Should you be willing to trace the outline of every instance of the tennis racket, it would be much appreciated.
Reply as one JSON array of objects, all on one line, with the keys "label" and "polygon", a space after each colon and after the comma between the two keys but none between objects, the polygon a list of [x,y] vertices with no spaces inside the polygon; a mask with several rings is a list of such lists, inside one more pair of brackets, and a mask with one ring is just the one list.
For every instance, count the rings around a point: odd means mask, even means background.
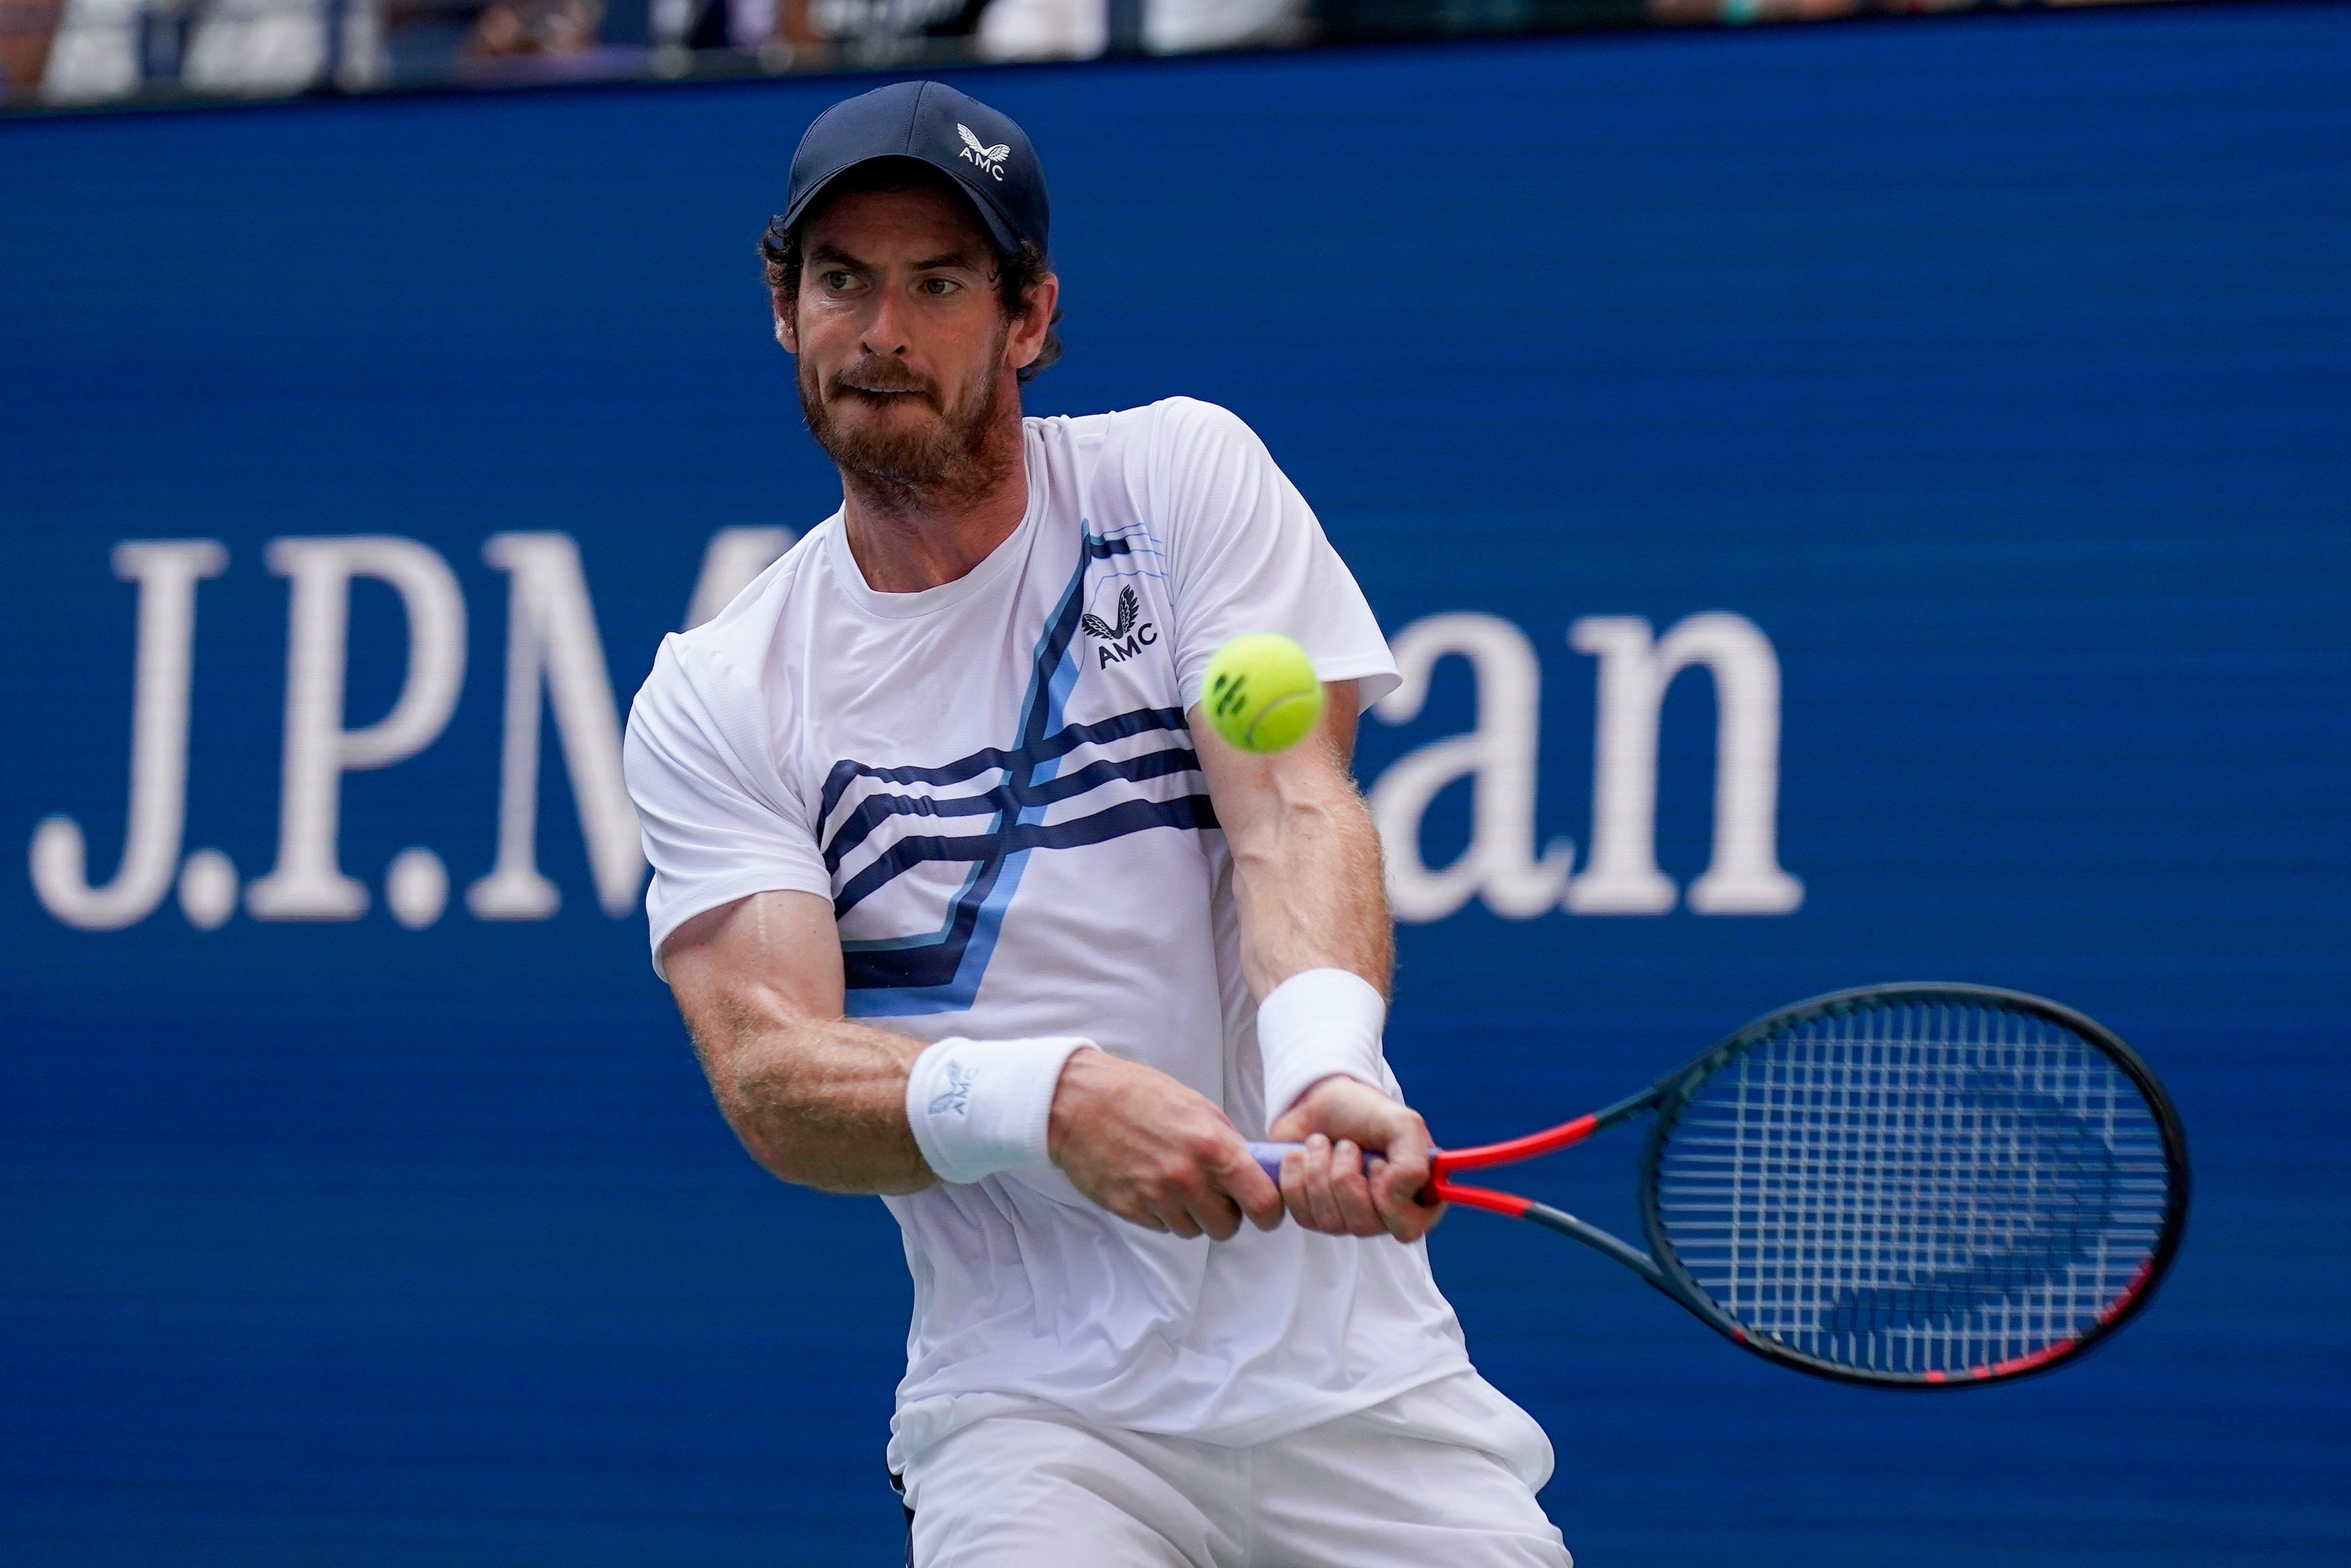
[{"label": "tennis racket", "polygon": [[[1821,1376],[1882,1386],[1941,1387],[1990,1384],[2043,1370],[2085,1353],[2143,1308],[2174,1257],[2184,1230],[2190,1180],[2183,1128],[2159,1082],[2116,1035],[2070,1008],[2012,992],[1954,982],[1870,986],[1812,999],[1761,1018],[1644,1090],[1606,1108],[1519,1139],[1435,1154],[1428,1197],[1524,1220],[1574,1239],[1621,1262],[1734,1342],[1774,1362]],[[1553,1207],[1456,1179],[1460,1172],[1525,1160],[1568,1147],[1646,1112],[1655,1112],[1637,1179],[1646,1251]],[[1251,1152],[1273,1176],[1291,1145],[1251,1144]]]}]

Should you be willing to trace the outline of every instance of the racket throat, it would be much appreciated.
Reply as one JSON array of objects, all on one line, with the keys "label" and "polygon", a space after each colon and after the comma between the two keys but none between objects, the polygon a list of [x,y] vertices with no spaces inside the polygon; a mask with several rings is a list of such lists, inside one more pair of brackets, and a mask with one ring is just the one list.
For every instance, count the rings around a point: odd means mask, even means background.
[{"label": "racket throat", "polygon": [[[1667,1294],[1675,1294],[1664,1272],[1648,1253],[1563,1210],[1511,1195],[1492,1192],[1491,1197],[1508,1199],[1516,1206],[1515,1217],[1553,1231],[1578,1241],[1623,1264]],[[1475,1202],[1464,1193],[1489,1196],[1481,1189],[1456,1188],[1443,1193],[1453,1201]],[[1477,1202],[1478,1207],[1495,1207]]]}]

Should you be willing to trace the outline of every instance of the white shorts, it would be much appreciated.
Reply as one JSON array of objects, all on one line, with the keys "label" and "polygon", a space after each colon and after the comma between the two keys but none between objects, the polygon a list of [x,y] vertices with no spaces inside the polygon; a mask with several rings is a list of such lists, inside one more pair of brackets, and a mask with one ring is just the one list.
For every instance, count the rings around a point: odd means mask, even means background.
[{"label": "white shorts", "polygon": [[1471,1374],[1462,1374],[1348,1417],[1251,1448],[1231,1448],[1093,1426],[1060,1408],[1040,1406],[975,1420],[915,1458],[905,1479],[913,1516],[910,1562],[917,1568],[1570,1568],[1570,1555],[1533,1494],[1551,1469],[1551,1446],[1532,1419]]}]

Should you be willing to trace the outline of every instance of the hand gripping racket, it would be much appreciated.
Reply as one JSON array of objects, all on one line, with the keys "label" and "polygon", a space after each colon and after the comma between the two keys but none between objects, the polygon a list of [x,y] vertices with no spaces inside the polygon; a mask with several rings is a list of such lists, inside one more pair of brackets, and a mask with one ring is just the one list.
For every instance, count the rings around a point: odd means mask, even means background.
[{"label": "hand gripping racket", "polygon": [[[2144,1063],[2109,1030],[2059,1004],[2009,991],[1953,983],[1904,983],[1840,992],[1761,1017],[1643,1091],[1603,1110],[1511,1141],[1436,1153],[1428,1196],[1524,1220],[1569,1236],[1618,1261],[1741,1346],[1794,1369],[1846,1381],[1896,1387],[1967,1386],[2024,1376],[2081,1355],[2143,1307],[2173,1259],[2184,1230],[2189,1179],[2183,1129],[2167,1095]],[[1511,1193],[1458,1183],[1458,1173],[1548,1155],[1649,1110],[1656,1112],[1640,1163],[1638,1197],[1648,1252],[1559,1210]],[[1252,1144],[1251,1152],[1276,1179],[1287,1145]]]}]

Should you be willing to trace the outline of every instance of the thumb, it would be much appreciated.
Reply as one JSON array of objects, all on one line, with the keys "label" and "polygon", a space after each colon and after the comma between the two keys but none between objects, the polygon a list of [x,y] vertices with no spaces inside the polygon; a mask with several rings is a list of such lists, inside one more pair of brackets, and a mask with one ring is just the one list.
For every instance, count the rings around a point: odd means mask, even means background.
[{"label": "thumb", "polygon": [[1334,1130],[1323,1125],[1322,1118],[1311,1112],[1324,1086],[1337,1081],[1345,1081],[1344,1075],[1334,1074],[1317,1080],[1301,1090],[1284,1113],[1273,1121],[1268,1132],[1270,1141],[1289,1143],[1302,1142],[1311,1132]]},{"label": "thumb", "polygon": [[1286,1210],[1280,1189],[1249,1152],[1246,1145],[1236,1137],[1227,1158],[1217,1171],[1218,1184],[1260,1230],[1271,1230],[1279,1224]]}]

